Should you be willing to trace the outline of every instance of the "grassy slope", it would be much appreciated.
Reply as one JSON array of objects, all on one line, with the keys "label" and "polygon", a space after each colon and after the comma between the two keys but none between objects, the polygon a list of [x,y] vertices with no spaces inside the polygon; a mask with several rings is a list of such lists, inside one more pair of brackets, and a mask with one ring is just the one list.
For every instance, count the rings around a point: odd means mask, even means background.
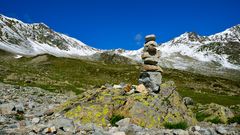
[{"label": "grassy slope", "polygon": [[[84,91],[93,87],[99,87],[106,83],[114,84],[118,84],[121,82],[136,84],[140,73],[139,65],[112,64],[108,64],[100,62],[94,62],[90,61],[73,59],[63,58],[57,58],[52,56],[46,55],[38,57],[32,58],[28,58],[14,59],[8,55],[10,54],[4,52],[0,52],[0,81],[7,83],[22,85],[33,86],[41,87],[51,91],[60,92],[73,91],[77,93]],[[187,96],[191,97],[196,101],[202,103],[208,103],[213,102],[225,105],[240,104],[240,89],[239,80],[233,81],[228,80],[219,78],[205,76],[191,73],[177,70],[165,69],[163,76],[163,81],[172,80],[176,83],[178,90],[182,96]],[[229,96],[234,95],[236,96]]]}]

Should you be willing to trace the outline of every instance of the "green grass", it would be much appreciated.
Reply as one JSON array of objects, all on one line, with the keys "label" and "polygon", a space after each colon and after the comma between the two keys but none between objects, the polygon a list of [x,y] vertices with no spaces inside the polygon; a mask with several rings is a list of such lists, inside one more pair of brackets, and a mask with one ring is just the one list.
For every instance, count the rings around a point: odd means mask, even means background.
[{"label": "green grass", "polygon": [[197,112],[196,115],[196,119],[200,122],[204,120],[206,118],[210,116],[210,114],[206,114],[201,112]]},{"label": "green grass", "polygon": [[218,124],[223,123],[220,119],[219,117],[215,117],[215,118],[209,120],[207,121],[215,124]]},{"label": "green grass", "polygon": [[113,126],[117,126],[116,123],[117,122],[121,120],[122,119],[124,119],[124,116],[118,115],[113,115],[110,120],[111,125]]},{"label": "green grass", "polygon": [[238,116],[234,116],[234,117],[229,119],[228,121],[229,125],[231,123],[236,123],[240,124],[240,115],[236,115]]},{"label": "green grass", "polygon": [[164,122],[164,127],[168,129],[183,129],[183,130],[187,129],[188,126],[186,122],[173,123],[167,122],[165,124]]},{"label": "green grass", "polygon": [[[39,61],[35,60],[40,57],[38,56],[31,58],[26,58],[16,59],[12,58],[10,54],[0,50],[0,81],[6,83],[15,84],[23,86],[33,86],[40,87],[53,92],[65,92],[72,91],[78,94],[82,93],[82,92],[95,87],[99,87],[107,83],[112,84],[118,84],[122,82],[133,84],[138,84],[138,80],[140,72],[140,65],[132,65],[120,63],[117,64],[105,62],[100,62],[85,60],[65,58],[58,58],[53,56],[47,55],[45,60]],[[178,92],[184,97],[189,96],[196,102],[204,104],[210,103],[212,102],[228,106],[231,105],[240,104],[240,79],[235,81],[216,77],[211,77],[193,73],[172,69],[164,69],[163,78],[163,82],[173,80],[177,87]],[[16,77],[12,79],[7,79],[12,74]],[[231,94],[235,94],[235,96],[231,96]]]}]

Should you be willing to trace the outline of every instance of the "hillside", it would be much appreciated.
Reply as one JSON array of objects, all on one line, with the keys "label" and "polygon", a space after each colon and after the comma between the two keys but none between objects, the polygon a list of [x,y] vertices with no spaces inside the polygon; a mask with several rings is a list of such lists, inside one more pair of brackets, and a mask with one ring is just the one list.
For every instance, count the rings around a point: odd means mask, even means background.
[{"label": "hillside", "polygon": [[[113,64],[102,61],[95,61],[75,59],[65,58],[60,58],[48,55],[43,55],[32,57],[24,57],[16,59],[14,55],[1,50],[0,57],[0,81],[7,83],[15,84],[25,86],[34,86],[43,88],[50,91],[66,93],[64,92],[72,91],[78,94],[95,87],[99,87],[106,84],[120,84],[121,82],[125,83],[136,84],[140,73],[140,65]],[[172,69],[164,69],[163,78],[163,82],[172,80],[176,83],[178,90],[182,96],[189,96],[201,103],[208,103],[213,102],[225,105],[239,104],[240,87],[239,83],[240,79],[232,81],[233,80],[224,79],[216,77],[211,77],[189,72]],[[220,96],[222,100],[218,100]]]}]

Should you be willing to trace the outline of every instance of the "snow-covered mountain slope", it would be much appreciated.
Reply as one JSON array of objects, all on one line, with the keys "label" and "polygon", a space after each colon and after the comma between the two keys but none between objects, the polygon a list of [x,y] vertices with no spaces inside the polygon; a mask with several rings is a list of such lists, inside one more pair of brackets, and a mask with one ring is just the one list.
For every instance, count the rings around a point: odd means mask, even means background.
[{"label": "snow-covered mountain slope", "polygon": [[[240,70],[240,24],[235,26],[217,34],[208,36],[201,36],[195,33],[191,32],[187,32],[169,41],[158,46],[158,50],[160,50],[161,54],[161,58],[159,61],[161,66],[170,68],[183,69],[190,69],[195,68],[207,70],[211,68],[212,69],[224,69],[222,68],[235,69]],[[140,55],[141,57],[141,52],[142,48],[134,51],[122,51],[121,55],[137,60],[141,60]]]},{"label": "snow-covered mountain slope", "polygon": [[33,56],[41,54],[50,54],[59,57],[71,57],[88,56],[93,54],[97,52],[101,52],[100,50],[90,47],[78,40],[67,36],[63,34],[55,32],[46,25],[42,23],[26,24],[19,20],[1,15],[0,16],[0,49],[14,53],[20,55],[28,55]]}]

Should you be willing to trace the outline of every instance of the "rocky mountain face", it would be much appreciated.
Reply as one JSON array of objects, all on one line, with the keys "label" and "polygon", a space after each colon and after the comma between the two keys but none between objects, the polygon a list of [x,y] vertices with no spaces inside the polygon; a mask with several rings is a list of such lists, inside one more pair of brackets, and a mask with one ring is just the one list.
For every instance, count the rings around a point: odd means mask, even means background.
[{"label": "rocky mountain face", "polygon": [[7,16],[0,15],[0,49],[4,50],[21,55],[33,56],[41,54],[49,54],[60,57],[76,57],[90,55],[100,51],[96,49],[86,45],[80,41],[63,34],[55,32],[46,25],[42,23],[27,24],[15,19],[6,17]]}]

